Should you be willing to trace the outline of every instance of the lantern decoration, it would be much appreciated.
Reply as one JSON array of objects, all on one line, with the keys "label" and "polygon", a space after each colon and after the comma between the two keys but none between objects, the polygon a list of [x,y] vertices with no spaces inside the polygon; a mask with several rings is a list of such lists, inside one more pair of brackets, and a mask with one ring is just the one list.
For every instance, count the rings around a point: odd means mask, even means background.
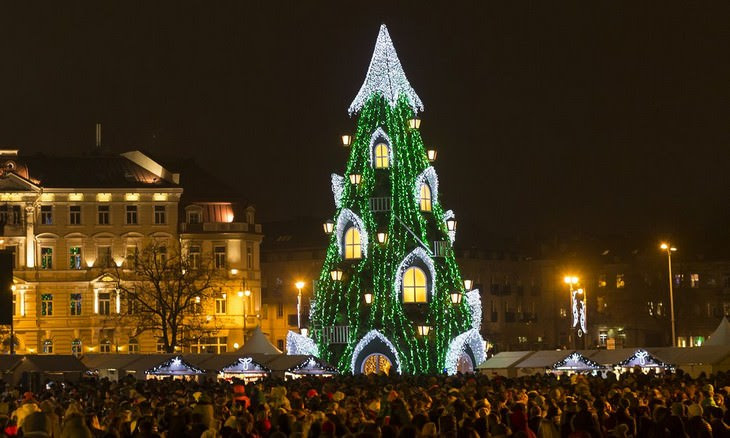
[{"label": "lantern decoration", "polygon": [[372,293],[368,292],[367,291],[364,295],[365,303],[369,305],[370,304],[372,303],[373,295]]},{"label": "lantern decoration", "polygon": [[382,245],[384,245],[386,244],[388,239],[388,235],[387,232],[378,232],[377,234],[377,238],[378,242]]},{"label": "lantern decoration", "polygon": [[414,117],[410,119],[409,118],[408,122],[410,129],[419,129],[421,124],[421,119],[417,117]]},{"label": "lantern decoration", "polygon": [[349,176],[351,184],[356,185],[360,184],[362,177],[362,175],[358,174],[350,174]]},{"label": "lantern decoration", "polygon": [[352,136],[348,134],[345,134],[341,136],[343,146],[348,147],[351,145],[352,140]]},{"label": "lantern decoration", "polygon": [[471,290],[473,285],[473,281],[469,279],[465,279],[464,282],[464,287],[466,291],[470,291]]},{"label": "lantern decoration", "polygon": [[453,304],[457,305],[461,303],[462,299],[462,295],[461,292],[457,291],[455,291],[450,294],[452,304]]},{"label": "lantern decoration", "polygon": [[428,336],[429,333],[431,329],[431,327],[426,325],[420,325],[416,328],[418,329],[418,334],[423,337]]},{"label": "lantern decoration", "polygon": [[330,219],[328,219],[328,220],[324,222],[323,227],[325,233],[328,234],[328,235],[333,233],[334,229],[334,221]]},{"label": "lantern decoration", "polygon": [[452,217],[446,220],[446,222],[447,228],[449,232],[452,232],[456,231],[457,223],[456,219],[453,217]]},{"label": "lantern decoration", "polygon": [[343,275],[343,271],[339,269],[335,269],[330,272],[330,273],[332,280],[337,281],[341,281]]},{"label": "lantern decoration", "polygon": [[428,159],[430,162],[434,162],[436,160],[437,156],[437,151],[434,149],[431,149],[427,150],[427,155]]}]

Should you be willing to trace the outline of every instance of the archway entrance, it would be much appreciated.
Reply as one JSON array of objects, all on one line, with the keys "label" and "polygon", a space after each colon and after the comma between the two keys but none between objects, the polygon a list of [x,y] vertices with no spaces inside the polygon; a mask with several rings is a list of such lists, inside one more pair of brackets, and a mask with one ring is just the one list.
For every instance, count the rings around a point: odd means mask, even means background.
[{"label": "archway entrance", "polygon": [[469,373],[474,373],[474,365],[470,355],[466,351],[462,352],[457,361],[457,372],[464,374]]},{"label": "archway entrance", "polygon": [[388,374],[392,366],[392,363],[388,357],[382,354],[378,353],[374,353],[369,355],[368,355],[362,363],[361,372],[363,374]]}]

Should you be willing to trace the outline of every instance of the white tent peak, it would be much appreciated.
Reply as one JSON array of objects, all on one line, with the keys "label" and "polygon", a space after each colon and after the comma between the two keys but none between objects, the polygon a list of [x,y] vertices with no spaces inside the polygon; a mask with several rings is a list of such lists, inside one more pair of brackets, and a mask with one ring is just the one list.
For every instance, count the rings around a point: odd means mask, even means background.
[{"label": "white tent peak", "polygon": [[726,315],[720,323],[716,329],[709,337],[709,339],[702,345],[709,346],[719,346],[721,345],[726,346],[730,345],[730,323]]},{"label": "white tent peak", "polygon": [[400,96],[404,95],[414,112],[423,111],[423,104],[419,97],[411,86],[406,77],[385,24],[381,24],[372,58],[363,84],[348,110],[349,114],[352,115],[360,111],[367,101],[376,93],[380,93],[387,101],[394,108]]},{"label": "white tent peak", "polygon": [[283,353],[267,339],[259,326],[253,329],[251,335],[241,348],[237,349],[237,353],[246,354],[279,354]]}]

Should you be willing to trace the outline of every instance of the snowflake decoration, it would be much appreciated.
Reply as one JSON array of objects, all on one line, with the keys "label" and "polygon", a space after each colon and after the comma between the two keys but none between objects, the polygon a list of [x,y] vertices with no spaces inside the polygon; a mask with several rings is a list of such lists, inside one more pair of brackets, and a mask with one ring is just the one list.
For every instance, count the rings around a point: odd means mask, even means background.
[{"label": "snowflake decoration", "polygon": [[394,291],[397,297],[401,292],[402,278],[406,270],[413,265],[414,260],[419,259],[425,264],[429,271],[430,275],[430,285],[429,289],[430,295],[433,299],[434,293],[434,286],[436,279],[436,273],[433,261],[427,252],[421,247],[417,247],[405,257],[398,267],[395,274],[395,280]]},{"label": "snowflake decoration", "polygon": [[348,109],[348,114],[352,115],[360,111],[367,101],[375,94],[379,93],[387,100],[391,107],[395,107],[400,96],[404,95],[414,112],[423,111],[423,103],[410,84],[407,79],[401,65],[386,26],[382,24],[380,28],[375,47],[365,80],[355,98]]},{"label": "snowflake decoration", "polygon": [[393,344],[381,333],[377,330],[371,330],[356,345],[352,355],[351,366],[352,373],[356,373],[356,362],[358,357],[364,348],[372,342],[376,338],[382,341],[390,350],[396,362],[395,364],[398,374],[401,374],[401,365],[398,353]]},{"label": "snowflake decoration", "polygon": [[362,219],[349,209],[345,208],[340,211],[337,221],[335,231],[341,256],[344,257],[345,252],[344,235],[350,223],[357,228],[360,234],[360,241],[362,253],[362,257],[367,257],[368,243],[368,235]]},{"label": "snowflake decoration", "polygon": [[462,354],[466,352],[466,347],[469,346],[476,362],[473,364],[475,368],[480,364],[486,360],[486,355],[484,349],[484,341],[477,329],[471,329],[457,336],[450,342],[445,361],[445,367],[447,374],[452,375],[456,374],[457,370],[458,361]]}]

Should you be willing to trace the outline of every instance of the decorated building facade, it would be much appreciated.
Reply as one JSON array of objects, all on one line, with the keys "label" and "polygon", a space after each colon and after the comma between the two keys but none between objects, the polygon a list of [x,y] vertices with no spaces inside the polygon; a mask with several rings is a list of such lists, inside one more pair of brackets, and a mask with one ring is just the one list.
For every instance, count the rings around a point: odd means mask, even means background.
[{"label": "decorated building facade", "polygon": [[[14,260],[13,314],[16,352],[20,353],[77,354],[88,352],[154,352],[160,349],[157,334],[149,331],[138,333],[135,327],[120,325],[116,315],[128,311],[128,303],[119,289],[120,282],[128,280],[133,259],[143,246],[152,241],[211,258],[219,280],[210,299],[200,303],[200,311],[215,319],[215,329],[179,348],[195,352],[221,352],[233,349],[244,342],[244,325],[249,330],[258,325],[260,314],[260,277],[259,246],[262,239],[261,226],[255,222],[255,209],[237,197],[219,194],[230,193],[199,169],[191,169],[189,173],[172,171],[143,152],[133,151],[117,155],[97,153],[81,156],[23,156],[14,150],[0,151],[0,221],[2,228],[0,247],[12,251]],[[3,350],[9,350],[10,340],[8,327],[3,327]],[[202,179],[209,190],[202,191]]]}]

